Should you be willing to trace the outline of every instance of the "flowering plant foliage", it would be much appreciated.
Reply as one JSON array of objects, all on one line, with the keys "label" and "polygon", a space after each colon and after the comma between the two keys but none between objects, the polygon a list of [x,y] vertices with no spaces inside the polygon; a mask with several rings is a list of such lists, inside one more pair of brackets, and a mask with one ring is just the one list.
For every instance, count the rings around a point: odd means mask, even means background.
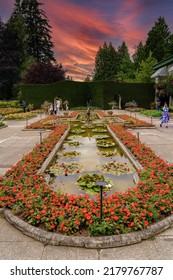
[{"label": "flowering plant foliage", "polygon": [[108,235],[126,233],[142,229],[164,218],[173,213],[173,165],[167,163],[156,155],[151,149],[140,143],[136,137],[128,131],[120,124],[111,124],[110,127],[139,161],[145,170],[139,171],[140,181],[133,189],[129,189],[123,193],[115,193],[109,196],[104,196],[103,201],[103,207],[102,228],[100,228],[100,199],[98,195],[96,199],[91,199],[89,195],[72,195],[55,193],[46,183],[42,174],[37,174],[37,171],[40,167],[57,142],[61,137],[67,128],[67,124],[59,124],[53,132],[48,137],[43,140],[43,143],[36,145],[32,151],[24,156],[19,162],[6,172],[5,176],[0,178],[0,206],[10,208],[17,215],[32,225],[40,226],[49,231],[53,231],[58,233],[71,234],[79,233],[83,228],[88,231],[88,234],[97,235],[103,234]]},{"label": "flowering plant foliage", "polygon": [[49,128],[54,129],[55,129],[55,126],[59,120],[60,119],[68,118],[72,118],[76,117],[79,113],[79,111],[75,111],[73,112],[67,116],[54,116],[56,115],[52,116],[49,116],[34,123],[27,126],[25,127],[28,129],[45,129],[47,128],[47,124],[49,124]]},{"label": "flowering plant foliage", "polygon": [[[124,114],[120,114],[122,115],[116,115],[116,117],[122,119],[124,122],[125,120],[125,126],[128,127],[153,127],[154,125],[138,119],[131,116]],[[102,117],[106,117],[109,115],[107,115],[102,111],[97,111],[98,114]]]},{"label": "flowering plant foliage", "polygon": [[19,113],[23,112],[23,109],[21,108],[13,108],[10,107],[6,108],[0,108],[0,115],[4,116],[10,114]]},{"label": "flowering plant foliage", "polygon": [[33,118],[37,116],[37,114],[31,112],[28,112],[24,113],[17,113],[5,115],[3,118],[5,120],[23,120]]}]

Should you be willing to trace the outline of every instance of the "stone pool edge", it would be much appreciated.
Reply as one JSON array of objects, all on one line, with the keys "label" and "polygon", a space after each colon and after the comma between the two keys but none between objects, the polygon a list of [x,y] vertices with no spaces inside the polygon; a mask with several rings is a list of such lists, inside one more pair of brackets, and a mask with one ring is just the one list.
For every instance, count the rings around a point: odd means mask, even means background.
[{"label": "stone pool edge", "polygon": [[173,215],[170,216],[164,219],[163,220],[152,225],[143,230],[124,234],[115,235],[99,237],[72,236],[68,236],[52,232],[48,232],[44,230],[31,225],[21,219],[13,214],[11,210],[5,208],[1,208],[0,213],[3,214],[7,221],[18,229],[24,234],[41,242],[45,245],[61,246],[76,247],[81,247],[93,249],[100,249],[113,248],[131,245],[134,244],[139,243],[160,233],[171,227],[173,224]]},{"label": "stone pool edge", "polygon": [[[125,234],[97,237],[73,236],[68,236],[56,233],[51,232],[47,232],[47,231],[31,225],[21,219],[15,215],[14,215],[12,211],[6,208],[0,208],[0,213],[5,217],[8,222],[18,229],[24,234],[41,242],[46,245],[62,246],[75,247],[83,247],[85,248],[96,249],[113,248],[131,245],[134,244],[139,243],[160,233],[173,226],[173,215],[170,216],[164,219],[163,220],[152,225],[143,230],[129,233]],[[48,163],[52,158],[54,154],[61,145],[64,140],[68,134],[71,128],[68,128],[65,133],[61,139],[57,144],[49,155],[50,156],[48,161],[43,163],[42,167],[46,165],[46,167]],[[125,146],[122,143],[110,129],[108,128],[109,131],[119,144],[123,145],[123,151]],[[139,163],[135,160],[135,161],[139,169]],[[132,156],[126,148],[128,155]],[[39,171],[40,173],[44,170],[41,168]],[[131,159],[134,160],[134,157]]]}]

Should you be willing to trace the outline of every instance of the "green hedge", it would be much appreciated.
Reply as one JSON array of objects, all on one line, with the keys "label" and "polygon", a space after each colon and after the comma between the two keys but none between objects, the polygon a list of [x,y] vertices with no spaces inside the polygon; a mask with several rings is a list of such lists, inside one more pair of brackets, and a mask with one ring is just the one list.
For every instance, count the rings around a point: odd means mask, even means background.
[{"label": "green hedge", "polygon": [[91,98],[93,106],[99,107],[103,109],[109,109],[108,103],[112,101],[116,95],[120,94],[122,98],[122,108],[124,108],[125,103],[134,100],[137,102],[138,106],[145,108],[149,108],[150,103],[154,101],[154,94],[155,96],[154,88],[152,84],[130,83],[118,83],[111,81],[89,82],[62,81],[61,81],[59,82],[50,84],[32,85],[24,84],[20,86],[21,90],[21,100],[25,100],[27,104],[34,104],[34,108],[40,108],[41,104],[43,104],[45,100],[52,102],[56,96],[60,96],[63,101],[68,100],[71,107],[75,107],[86,106],[87,100]]},{"label": "green hedge", "polygon": [[21,105],[19,101],[19,100],[4,101],[1,101],[0,99],[0,108],[7,108],[11,107],[12,108],[17,108],[15,107],[20,108],[21,106]]}]

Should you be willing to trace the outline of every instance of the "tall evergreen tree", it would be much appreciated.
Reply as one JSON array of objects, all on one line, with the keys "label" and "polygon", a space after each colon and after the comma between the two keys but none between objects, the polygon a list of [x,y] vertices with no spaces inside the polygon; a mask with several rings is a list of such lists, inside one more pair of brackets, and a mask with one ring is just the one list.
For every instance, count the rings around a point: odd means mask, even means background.
[{"label": "tall evergreen tree", "polygon": [[173,35],[172,33],[170,37],[169,40],[170,38],[169,43],[167,48],[166,57],[168,57],[172,55],[173,55]]},{"label": "tall evergreen tree", "polygon": [[123,41],[121,45],[119,46],[118,47],[118,51],[117,49],[118,54],[118,58],[120,63],[121,63],[122,59],[125,57],[129,59],[130,59],[130,56],[128,48],[125,42]]},{"label": "tall evergreen tree", "polygon": [[21,57],[20,44],[18,40],[17,34],[6,25],[0,20],[0,85],[1,91],[0,98],[8,99],[12,97],[12,89],[13,85],[18,79],[19,72],[21,60]]},{"label": "tall evergreen tree", "polygon": [[140,40],[139,44],[135,47],[135,52],[132,56],[134,63],[134,68],[136,71],[139,67],[139,65],[142,61],[143,60],[145,59],[145,49],[143,44]]},{"label": "tall evergreen tree", "polygon": [[94,72],[95,72],[93,80],[115,80],[116,75],[117,71],[117,53],[113,46],[112,45],[111,41],[108,46],[106,42],[105,42],[103,46],[104,47],[99,47],[99,49],[96,55],[95,62],[95,68]]},{"label": "tall evergreen tree", "polygon": [[51,41],[50,29],[51,27],[48,22],[45,12],[39,7],[44,4],[38,2],[37,0],[15,0],[15,7],[12,15],[10,19],[11,24],[13,24],[15,28],[19,31],[19,27],[21,26],[21,32],[19,32],[19,37],[23,44],[23,51],[25,57],[33,57],[38,62],[48,62],[55,61],[53,50],[53,44]]},{"label": "tall evergreen tree", "polygon": [[131,60],[128,48],[125,42],[123,41],[121,45],[118,48],[118,52],[117,50],[118,56],[118,69],[119,69],[117,74],[117,78],[122,81],[128,81],[134,78],[134,66],[132,60]]},{"label": "tall evergreen tree", "polygon": [[149,55],[150,51],[152,52],[154,58],[155,58],[159,61],[160,61],[166,58],[168,51],[170,40],[171,33],[163,17],[159,17],[155,24],[152,28],[148,33],[148,35],[145,46],[145,53],[146,59]]}]

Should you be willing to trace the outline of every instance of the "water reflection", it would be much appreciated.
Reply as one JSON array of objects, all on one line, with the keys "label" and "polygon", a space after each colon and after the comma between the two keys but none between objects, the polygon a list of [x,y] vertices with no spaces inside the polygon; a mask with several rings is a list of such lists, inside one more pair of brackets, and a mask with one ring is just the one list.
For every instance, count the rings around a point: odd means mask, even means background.
[{"label": "water reflection", "polygon": [[[79,170],[79,172],[71,175],[65,176],[65,174],[60,175],[56,176],[52,176],[51,186],[58,191],[65,192],[71,194],[85,194],[86,191],[80,189],[76,182],[80,175],[88,173],[92,173],[101,174],[105,177],[110,179],[112,183],[113,187],[106,193],[109,195],[115,192],[122,192],[130,188],[134,187],[133,175],[135,171],[131,163],[125,155],[122,150],[109,133],[108,131],[104,134],[108,135],[108,141],[113,141],[117,144],[113,147],[108,148],[98,147],[96,137],[100,133],[98,132],[99,126],[96,124],[92,123],[92,127],[85,128],[82,127],[83,132],[80,133],[81,126],[84,126],[84,124],[80,122],[73,122],[73,126],[72,130],[66,140],[63,144],[62,148],[58,151],[57,156],[52,163],[53,165],[57,163],[70,162],[68,163],[78,162],[83,167],[83,171]],[[111,174],[100,172],[98,169],[98,165],[109,162],[114,160],[123,163],[127,163],[134,171],[133,173],[129,174],[122,174],[118,176]],[[62,152],[72,152],[75,151],[79,153],[79,154],[73,158],[68,157],[68,158],[61,157]],[[99,151],[110,151],[108,152],[116,151],[115,155],[110,157],[104,157],[100,155]],[[79,134],[73,132],[76,129],[78,129]],[[93,125],[95,130],[97,128],[97,132],[93,131]],[[102,131],[99,135],[103,135]],[[75,143],[72,147],[71,145]],[[48,172],[49,168],[48,169],[46,172]]]}]

